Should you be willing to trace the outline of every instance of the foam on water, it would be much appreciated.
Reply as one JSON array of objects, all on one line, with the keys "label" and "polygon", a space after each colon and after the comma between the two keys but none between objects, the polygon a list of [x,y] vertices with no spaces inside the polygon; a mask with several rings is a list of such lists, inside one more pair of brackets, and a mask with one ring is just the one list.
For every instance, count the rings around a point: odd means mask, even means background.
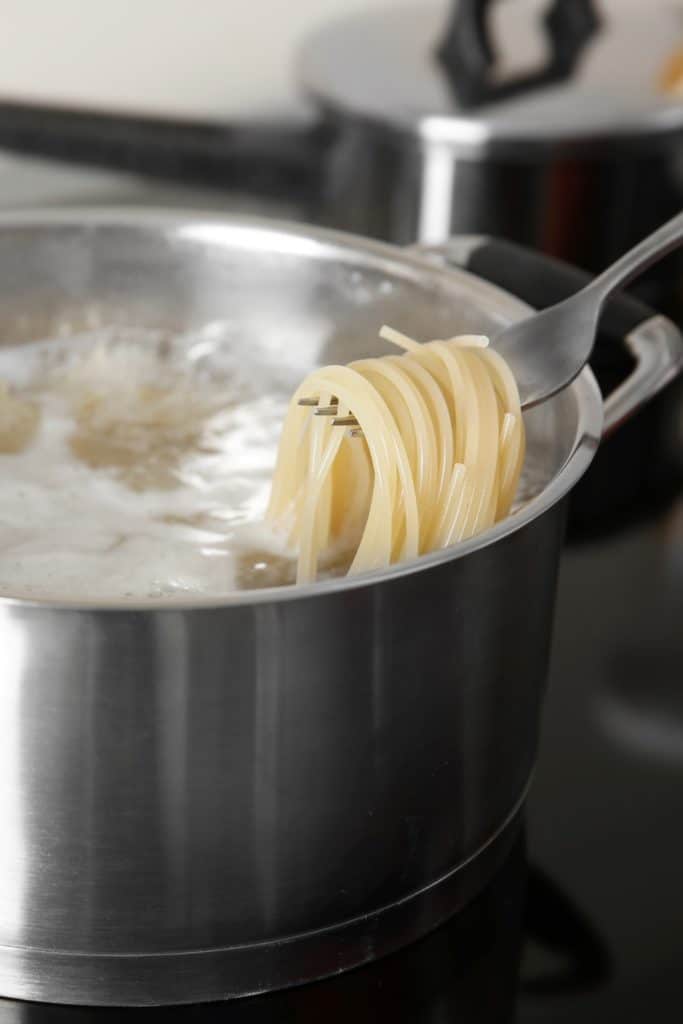
[{"label": "foam on water", "polygon": [[[61,342],[3,351],[0,357],[0,376],[14,386],[15,393],[39,405],[42,416],[33,442],[19,454],[0,454],[0,593],[9,596],[77,600],[220,595],[241,586],[254,584],[288,562],[271,533],[259,525],[265,505],[288,390],[264,388],[263,375],[253,380],[234,365],[219,339],[203,335],[169,341],[146,332],[106,332]],[[127,423],[146,387],[159,383],[168,390],[177,387],[181,395],[179,424],[162,454],[142,445],[141,456],[127,465],[117,441],[117,416],[124,421],[123,444],[139,445],[146,426],[131,439]],[[93,393],[106,394],[94,417],[88,409],[84,426],[82,407]],[[197,429],[188,432],[182,418],[189,408]]]},{"label": "foam on water", "polygon": [[[191,603],[193,598],[220,597],[240,589],[294,582],[296,565],[279,538],[263,522],[280,431],[288,401],[302,374],[302,368],[267,357],[269,352],[241,351],[220,322],[191,335],[173,338],[143,329],[105,329],[64,339],[0,349],[0,382],[7,382],[13,395],[40,408],[40,422],[32,440],[20,453],[2,452],[3,420],[0,414],[0,595],[53,600],[134,602],[151,598]],[[528,458],[513,511],[543,489]]]}]

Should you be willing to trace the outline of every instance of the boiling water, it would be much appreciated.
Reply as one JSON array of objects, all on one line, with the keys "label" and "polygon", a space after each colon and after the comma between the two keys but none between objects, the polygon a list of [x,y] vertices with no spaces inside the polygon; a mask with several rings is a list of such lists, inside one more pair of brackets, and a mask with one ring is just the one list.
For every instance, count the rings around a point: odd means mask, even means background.
[{"label": "boiling water", "polygon": [[[40,599],[129,601],[166,598],[169,602],[224,595],[235,590],[295,582],[294,555],[263,521],[281,426],[290,395],[306,370],[298,366],[284,367],[266,353],[240,352],[219,323],[191,336],[169,338],[152,331],[113,329],[54,341],[0,350],[0,595]],[[541,490],[533,478],[533,459],[527,460],[515,508]],[[343,561],[332,572],[344,571]]]},{"label": "boiling water", "polygon": [[200,335],[169,340],[151,332],[102,332],[61,342],[5,350],[0,353],[0,377],[12,387],[11,398],[0,400],[0,461],[0,594],[32,598],[125,599],[221,594],[238,588],[292,581],[293,565],[274,534],[258,525],[266,505],[279,434],[292,383],[265,380],[262,373],[248,373],[210,329]]}]

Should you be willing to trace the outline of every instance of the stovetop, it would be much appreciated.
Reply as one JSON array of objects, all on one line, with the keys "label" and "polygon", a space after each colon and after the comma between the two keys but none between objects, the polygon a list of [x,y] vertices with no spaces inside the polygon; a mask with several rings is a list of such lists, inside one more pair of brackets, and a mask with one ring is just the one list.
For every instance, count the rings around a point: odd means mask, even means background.
[{"label": "stovetop", "polygon": [[[0,1000],[0,1024],[81,1024],[86,1021],[149,1020],[286,1024],[296,1021],[415,1024],[462,1024],[512,1021],[566,1024],[666,1022],[683,1019],[683,901],[679,877],[683,856],[683,661],[683,504],[620,535],[565,549],[560,579],[554,645],[539,761],[528,809],[526,831],[493,884],[463,913],[415,945],[380,962],[315,985],[226,1004],[145,1010],[110,1010],[48,1006]],[[90,172],[2,155],[0,159],[0,206],[111,203],[197,206],[296,216],[296,208],[282,200],[265,207],[246,196],[165,186],[131,175]]]},{"label": "stovetop", "polygon": [[659,1021],[683,1019],[683,992],[680,981],[683,964],[683,898],[679,881],[683,850],[683,635],[680,628],[680,610],[683,606],[683,511],[680,505],[659,520],[616,538],[565,551],[561,573],[549,691],[543,726],[541,752],[530,807],[530,856],[576,901],[604,941],[612,963],[608,978],[591,992],[566,993],[544,1009],[541,1001],[524,1003],[520,1020],[585,1021]]}]

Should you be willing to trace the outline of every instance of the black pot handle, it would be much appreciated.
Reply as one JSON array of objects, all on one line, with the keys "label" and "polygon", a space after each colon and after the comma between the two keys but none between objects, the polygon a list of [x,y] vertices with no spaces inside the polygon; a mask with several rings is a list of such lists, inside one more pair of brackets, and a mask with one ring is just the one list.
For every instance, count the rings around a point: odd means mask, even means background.
[{"label": "black pot handle", "polygon": [[[607,398],[604,407],[604,435],[608,436],[676,376],[683,368],[683,338],[674,324],[631,296],[621,293],[608,301],[601,318],[599,338],[590,363]],[[591,280],[591,275],[566,263],[512,242],[481,236],[458,236],[439,246],[417,247],[418,251],[439,262],[460,267],[504,289],[535,308],[543,308],[570,296]]]},{"label": "black pot handle", "polygon": [[[498,285],[537,309],[541,309],[563,300],[589,283],[592,278],[591,274],[567,263],[516,243],[501,239],[485,237],[464,237],[447,244],[449,262],[454,262],[478,276]],[[622,293],[607,303],[600,324],[601,332],[613,338],[623,339],[641,324],[656,314],[639,300]]]},{"label": "black pot handle", "polygon": [[308,123],[297,120],[215,122],[118,113],[109,113],[49,105],[0,102],[0,147],[11,152],[34,155],[69,163],[129,172],[188,185],[195,184],[225,190],[235,188],[265,198],[308,201],[315,198],[322,178],[322,166],[332,135],[332,127],[321,122]]}]

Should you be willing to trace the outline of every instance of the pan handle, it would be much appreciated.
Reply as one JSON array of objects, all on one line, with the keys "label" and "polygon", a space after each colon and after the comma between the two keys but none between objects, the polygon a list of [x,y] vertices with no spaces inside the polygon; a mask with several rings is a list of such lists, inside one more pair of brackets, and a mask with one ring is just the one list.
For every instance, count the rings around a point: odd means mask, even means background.
[{"label": "pan handle", "polygon": [[194,184],[222,190],[235,189],[266,198],[315,202],[325,156],[333,135],[333,129],[326,123],[295,120],[215,122],[93,111],[48,105],[11,103],[0,100],[0,145],[3,150],[115,171],[123,171],[186,185]]},{"label": "pan handle", "polygon": [[[608,436],[632,416],[683,370],[683,338],[677,327],[667,318],[656,313],[640,301],[626,294],[619,294],[607,303],[600,322],[600,335],[591,364],[604,391],[608,392],[604,407],[604,436]],[[457,236],[439,246],[417,246],[415,250],[444,264],[460,267],[503,288],[536,308],[543,308],[560,301],[577,291],[591,280],[591,275],[559,260],[509,241],[480,236]]]}]

